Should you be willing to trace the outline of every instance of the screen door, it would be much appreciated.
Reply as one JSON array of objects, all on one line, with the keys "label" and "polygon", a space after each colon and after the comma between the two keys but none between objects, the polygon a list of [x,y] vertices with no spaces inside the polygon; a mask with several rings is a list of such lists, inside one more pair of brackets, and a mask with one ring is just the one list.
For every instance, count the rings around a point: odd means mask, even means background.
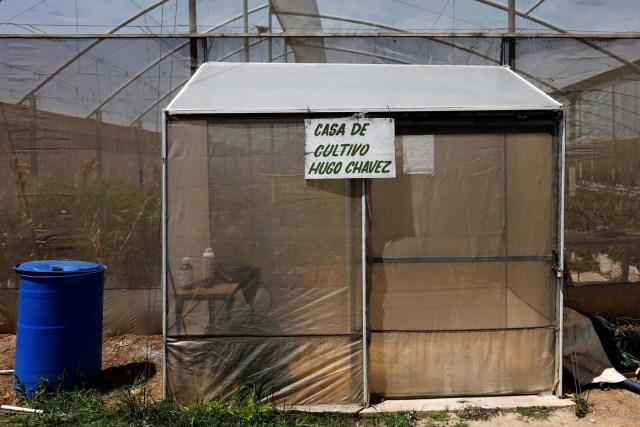
[{"label": "screen door", "polygon": [[389,398],[494,394],[535,393],[553,388],[554,377],[554,335],[555,303],[552,271],[553,139],[551,134],[486,133],[482,134],[400,135],[396,137],[397,179],[372,180],[370,189],[372,266],[369,312],[371,370],[370,385],[372,394]]}]

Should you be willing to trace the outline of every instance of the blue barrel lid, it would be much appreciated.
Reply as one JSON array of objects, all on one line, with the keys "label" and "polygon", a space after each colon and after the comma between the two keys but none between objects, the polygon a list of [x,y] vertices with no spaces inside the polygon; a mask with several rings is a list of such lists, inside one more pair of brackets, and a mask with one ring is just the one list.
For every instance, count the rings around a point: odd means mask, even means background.
[{"label": "blue barrel lid", "polygon": [[20,275],[35,276],[58,275],[68,275],[87,274],[105,271],[106,267],[100,264],[82,261],[62,260],[45,260],[41,261],[30,261],[14,265],[13,269]]}]

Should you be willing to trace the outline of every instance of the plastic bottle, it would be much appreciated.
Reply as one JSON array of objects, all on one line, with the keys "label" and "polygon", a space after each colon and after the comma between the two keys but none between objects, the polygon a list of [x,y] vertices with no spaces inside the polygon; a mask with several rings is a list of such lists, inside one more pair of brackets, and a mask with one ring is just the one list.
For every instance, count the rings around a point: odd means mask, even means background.
[{"label": "plastic bottle", "polygon": [[212,286],[213,282],[215,270],[215,254],[212,248],[206,248],[203,254],[202,259],[202,275],[205,286]]},{"label": "plastic bottle", "polygon": [[185,256],[182,260],[182,264],[180,268],[179,275],[179,285],[181,289],[186,290],[192,289],[194,285],[194,281],[193,268],[190,262],[190,258]]}]

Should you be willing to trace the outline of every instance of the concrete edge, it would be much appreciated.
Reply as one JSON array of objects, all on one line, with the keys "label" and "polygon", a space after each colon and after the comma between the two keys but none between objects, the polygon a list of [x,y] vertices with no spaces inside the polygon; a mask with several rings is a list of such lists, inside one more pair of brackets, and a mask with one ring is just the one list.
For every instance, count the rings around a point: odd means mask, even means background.
[{"label": "concrete edge", "polygon": [[514,409],[520,407],[526,407],[543,406],[555,408],[572,407],[576,404],[569,399],[559,399],[554,396],[542,396],[524,395],[522,396],[467,397],[449,398],[421,399],[403,400],[388,400],[382,403],[364,409],[359,413],[362,415],[372,415],[380,413],[413,411],[417,412],[452,411],[462,410],[466,407],[472,406],[476,406],[488,409],[498,408],[499,409]]},{"label": "concrete edge", "polygon": [[363,410],[364,406],[360,404],[311,404],[309,405],[293,405],[284,408],[285,410],[295,412],[318,413],[333,413],[350,414],[354,415],[357,414]]}]

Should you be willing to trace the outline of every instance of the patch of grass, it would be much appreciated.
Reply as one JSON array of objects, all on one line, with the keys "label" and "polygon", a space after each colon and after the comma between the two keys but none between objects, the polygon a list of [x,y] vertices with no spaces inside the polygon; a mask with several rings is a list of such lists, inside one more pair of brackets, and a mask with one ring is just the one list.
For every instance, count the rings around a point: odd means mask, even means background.
[{"label": "patch of grass", "polygon": [[410,427],[414,426],[419,419],[418,414],[414,411],[407,411],[409,412],[387,413],[383,414],[379,417],[386,427]]},{"label": "patch of grass", "polygon": [[499,414],[499,409],[495,408],[484,408],[477,406],[473,406],[469,405],[462,409],[458,414],[459,420],[468,421],[487,421]]},{"label": "patch of grass", "polygon": [[447,410],[442,410],[440,411],[431,412],[427,415],[430,419],[435,421],[447,423],[449,420],[449,414]]},{"label": "patch of grass", "polygon": [[323,414],[310,414],[306,415],[298,414],[295,422],[305,422],[308,424],[293,424],[296,426],[315,426],[348,427],[354,427],[359,425],[356,418],[357,416],[346,414],[341,414],[325,413]]},{"label": "patch of grass", "polygon": [[84,425],[97,423],[101,422],[106,408],[102,400],[101,394],[95,390],[81,390],[77,391],[64,391],[53,393],[36,393],[33,399],[23,406],[44,410],[42,414],[32,415],[14,414],[16,415],[6,417],[7,424],[37,426],[66,425]]},{"label": "patch of grass", "polygon": [[516,412],[527,419],[543,420],[547,420],[551,413],[551,408],[546,406],[536,406],[532,407],[520,407],[516,408]]},{"label": "patch of grass", "polygon": [[[25,401],[23,406],[28,406],[44,410],[43,414],[18,414],[0,415],[0,425],[57,426],[78,426],[82,425],[118,427],[169,426],[266,426],[297,427],[332,426],[355,427],[358,421],[349,415],[335,414],[302,414],[280,411],[270,402],[260,400],[256,393],[250,393],[242,398],[235,398],[228,401],[217,401],[209,402],[199,401],[189,404],[183,404],[171,398],[157,402],[147,400],[133,389],[121,389],[110,404],[106,404],[104,397],[99,391],[91,389],[72,391],[61,391],[38,395],[30,401]],[[412,416],[404,414],[389,425],[398,426],[413,425],[400,423],[409,420]]]},{"label": "patch of grass", "polygon": [[591,405],[586,399],[579,395],[572,398],[573,402],[576,404],[574,408],[576,416],[579,418],[583,418],[589,413]]}]

